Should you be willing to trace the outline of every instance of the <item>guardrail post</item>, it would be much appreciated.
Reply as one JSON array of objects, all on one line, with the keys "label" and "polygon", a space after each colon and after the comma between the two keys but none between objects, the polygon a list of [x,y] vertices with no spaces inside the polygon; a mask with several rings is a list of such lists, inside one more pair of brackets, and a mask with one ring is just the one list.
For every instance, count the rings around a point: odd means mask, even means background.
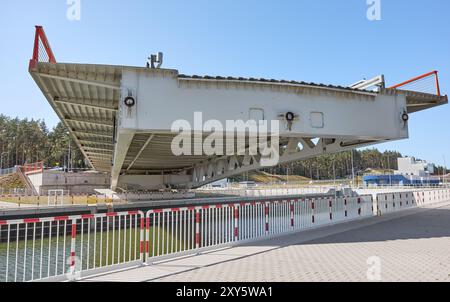
[{"label": "guardrail post", "polygon": [[146,255],[145,262],[148,264],[150,257],[150,219],[150,211],[146,213],[146,232],[145,237]]},{"label": "guardrail post", "polygon": [[144,240],[145,241],[145,220],[142,214],[141,213],[140,224],[140,260],[144,262],[145,261],[144,256],[145,244]]},{"label": "guardrail post", "polygon": [[239,225],[238,227],[239,219],[239,207],[235,205],[234,210],[234,235],[235,241],[238,241],[239,239]]},{"label": "guardrail post", "polygon": [[290,211],[291,227],[293,231],[294,229],[294,202],[292,199],[290,202]]},{"label": "guardrail post", "polygon": [[263,204],[265,205],[265,234],[268,235],[269,233],[269,204],[267,203]]},{"label": "guardrail post", "polygon": [[75,259],[76,253],[75,255],[76,247],[76,242],[77,224],[77,220],[75,219],[72,220],[71,231],[71,240],[70,259],[70,276],[73,277],[74,277],[76,272],[75,271],[76,257]]},{"label": "guardrail post", "polygon": [[196,243],[195,241],[196,247],[196,249],[199,249],[200,247],[200,210],[198,209],[196,209],[196,220],[195,229],[196,227],[195,234],[196,234],[195,237]]},{"label": "guardrail post", "polygon": [[312,216],[312,222],[314,225],[315,221],[315,199],[313,198],[311,202],[311,208],[312,212],[311,210]]}]

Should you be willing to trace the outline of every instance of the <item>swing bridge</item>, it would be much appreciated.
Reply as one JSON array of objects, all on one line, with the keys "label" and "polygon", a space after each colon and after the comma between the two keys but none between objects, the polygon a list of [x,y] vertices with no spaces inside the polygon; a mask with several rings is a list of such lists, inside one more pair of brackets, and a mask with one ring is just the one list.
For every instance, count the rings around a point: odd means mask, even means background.
[{"label": "swing bridge", "polygon": [[[441,94],[437,70],[392,87],[386,87],[384,76],[357,82],[347,87],[283,80],[185,75],[176,70],[160,68],[163,62],[162,54],[150,56],[151,61],[144,67],[65,63],[57,62],[42,27],[37,26],[32,59],[29,64],[29,72],[55,112],[65,125],[88,162],[94,170],[110,173],[112,191],[197,188],[215,181],[262,168],[264,156],[260,154],[248,154],[252,146],[248,143],[249,129],[237,130],[234,144],[243,143],[244,149],[230,155],[208,155],[203,152],[192,155],[174,156],[171,145],[177,134],[172,131],[173,121],[184,120],[193,126],[193,134],[205,138],[210,134],[193,119],[196,113],[201,112],[204,120],[215,120],[224,125],[230,120],[280,121],[279,136],[278,165],[327,154],[335,153],[390,141],[408,139],[408,124],[412,114],[448,103],[448,97]],[[223,134],[230,137],[236,133],[232,132]]]}]

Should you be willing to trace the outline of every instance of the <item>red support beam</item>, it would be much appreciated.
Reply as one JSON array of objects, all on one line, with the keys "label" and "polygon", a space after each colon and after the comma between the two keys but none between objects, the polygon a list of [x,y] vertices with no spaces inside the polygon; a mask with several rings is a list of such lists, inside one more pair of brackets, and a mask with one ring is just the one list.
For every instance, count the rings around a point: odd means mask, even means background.
[{"label": "red support beam", "polygon": [[426,73],[422,75],[418,76],[406,81],[390,87],[387,89],[396,89],[403,86],[407,85],[414,82],[430,76],[435,75],[436,87],[436,94],[439,96],[441,96],[439,83],[438,75],[438,71],[431,71],[433,72]]},{"label": "red support beam", "polygon": [[51,63],[56,63],[56,60],[49,43],[44,30],[42,26],[35,26],[36,29],[34,43],[33,54],[29,67],[30,69],[34,69],[39,61],[39,42],[41,42],[44,49],[48,57],[48,62]]}]

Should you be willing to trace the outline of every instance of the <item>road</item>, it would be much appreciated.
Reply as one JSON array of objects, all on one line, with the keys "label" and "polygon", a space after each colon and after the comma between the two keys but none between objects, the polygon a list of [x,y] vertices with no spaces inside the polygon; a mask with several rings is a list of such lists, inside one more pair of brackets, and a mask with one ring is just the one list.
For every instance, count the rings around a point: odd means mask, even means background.
[{"label": "road", "polygon": [[108,282],[123,281],[184,282],[189,281],[244,282],[248,281],[267,282],[317,281],[322,282],[349,281],[353,282],[362,281],[450,281],[450,203],[423,209],[414,209],[379,217],[292,234],[274,239],[256,242],[206,253],[201,255],[172,260],[145,267],[137,268],[90,278],[83,281],[104,281]]}]

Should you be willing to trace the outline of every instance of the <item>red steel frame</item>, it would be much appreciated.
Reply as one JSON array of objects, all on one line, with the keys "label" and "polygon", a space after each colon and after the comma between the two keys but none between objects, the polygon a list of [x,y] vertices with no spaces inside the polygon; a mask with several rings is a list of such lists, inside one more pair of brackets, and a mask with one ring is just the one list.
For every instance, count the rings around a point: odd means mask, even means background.
[{"label": "red steel frame", "polygon": [[435,75],[436,91],[438,96],[441,96],[439,81],[438,75],[438,71],[434,70],[436,71],[434,71],[427,73],[424,74],[401,83],[388,88],[389,89],[396,89],[400,87],[422,79],[428,77],[432,75]]},{"label": "red steel frame", "polygon": [[35,162],[37,163],[27,164],[20,166],[20,167],[23,173],[36,173],[43,172],[44,170],[44,162]]},{"label": "red steel frame", "polygon": [[44,30],[42,26],[35,26],[36,28],[33,53],[32,59],[30,61],[30,69],[35,69],[36,65],[39,60],[39,40],[41,41],[46,52],[49,58],[49,63],[56,63],[56,60],[49,43]]}]

